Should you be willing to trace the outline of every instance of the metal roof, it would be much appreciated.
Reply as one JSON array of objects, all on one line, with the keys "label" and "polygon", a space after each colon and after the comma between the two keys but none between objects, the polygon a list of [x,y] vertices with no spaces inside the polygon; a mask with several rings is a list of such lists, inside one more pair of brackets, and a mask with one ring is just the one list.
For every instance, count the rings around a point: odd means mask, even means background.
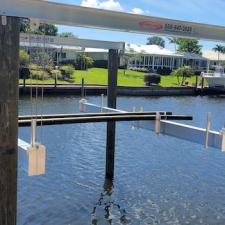
[{"label": "metal roof", "polygon": [[[202,55],[206,58],[212,61],[217,61],[218,59],[218,52],[216,52],[212,50],[203,50],[202,53],[203,53]],[[225,54],[220,53],[219,56],[220,61],[225,61]]]}]

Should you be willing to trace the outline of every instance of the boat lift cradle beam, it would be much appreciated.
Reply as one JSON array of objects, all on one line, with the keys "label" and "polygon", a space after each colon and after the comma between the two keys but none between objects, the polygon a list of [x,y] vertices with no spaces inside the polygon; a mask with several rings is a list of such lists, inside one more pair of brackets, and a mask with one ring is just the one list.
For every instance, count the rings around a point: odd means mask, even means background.
[{"label": "boat lift cradle beam", "polygon": [[159,34],[169,36],[210,40],[221,41],[225,41],[225,27],[223,26],[205,24],[162,18],[119,12],[84,7],[39,0],[0,0],[0,15],[36,19],[45,22],[50,22],[55,24],[104,29],[147,34]]},{"label": "boat lift cradle beam", "polygon": [[[153,131],[159,134],[165,135],[183,140],[189,141],[195,143],[209,147],[222,150],[225,153],[225,131],[223,128],[220,132],[211,130],[206,128],[202,128],[194,126],[167,120],[163,120],[163,117],[160,117],[159,121],[155,120],[151,120],[145,121],[141,120],[130,123],[131,122],[123,122],[128,124],[131,126],[147,130]],[[91,113],[106,112],[116,112],[127,113],[127,111],[117,109],[113,109],[106,107],[99,106],[88,102],[82,102],[81,100],[80,104],[83,105],[83,112],[87,113],[87,114]],[[161,113],[158,114],[161,115]]]},{"label": "boat lift cradle beam", "polygon": [[[154,114],[149,114],[151,115],[139,113],[139,115],[131,114],[124,115],[124,113],[121,113],[114,115],[116,113],[97,113],[99,114],[91,115],[87,115],[84,117],[84,115],[66,118],[59,117],[61,118],[54,117],[56,118],[46,118],[36,119],[37,126],[54,125],[64,124],[83,123],[99,122],[120,121],[139,121],[144,120],[142,121],[151,120],[156,120],[156,112],[154,116]],[[180,115],[161,115],[161,118],[165,120],[192,120],[192,116]],[[33,120],[29,119],[18,120],[19,127],[30,127],[32,121]]]}]

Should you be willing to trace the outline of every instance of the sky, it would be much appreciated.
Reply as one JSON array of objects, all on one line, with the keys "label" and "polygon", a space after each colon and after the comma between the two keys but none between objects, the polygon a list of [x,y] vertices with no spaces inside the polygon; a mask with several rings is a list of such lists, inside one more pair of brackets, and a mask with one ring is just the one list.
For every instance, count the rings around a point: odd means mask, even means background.
[{"label": "sky", "polygon": [[[61,3],[78,5],[82,6],[99,8],[109,10],[113,10],[138,14],[168,18],[173,19],[184,20],[194,22],[198,22],[225,26],[225,0],[50,0],[52,1]],[[130,33],[92,29],[73,27],[59,26],[59,32],[71,32],[80,38],[93,39],[113,41],[122,41],[130,43],[141,44],[146,44],[146,41],[149,36],[147,35]],[[225,45],[224,43],[203,41],[200,42],[204,49],[211,49],[217,44],[221,44]],[[165,38],[166,42],[166,48],[174,49],[174,45],[170,44],[167,38]]]}]

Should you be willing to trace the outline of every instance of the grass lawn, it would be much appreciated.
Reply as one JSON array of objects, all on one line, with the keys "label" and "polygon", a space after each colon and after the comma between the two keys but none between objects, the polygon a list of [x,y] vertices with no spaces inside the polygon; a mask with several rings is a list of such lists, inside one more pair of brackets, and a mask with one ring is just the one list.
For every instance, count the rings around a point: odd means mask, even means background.
[{"label": "grass lawn", "polygon": [[[92,68],[86,71],[78,71],[80,70],[75,71],[73,77],[70,82],[62,81],[58,81],[58,84],[74,84],[81,84],[81,81],[83,77],[86,85],[87,84],[106,85],[107,83],[107,76],[108,72],[107,69],[96,68]],[[119,70],[118,73],[118,85],[121,86],[145,86],[143,79],[145,73],[133,71],[127,70],[124,76],[124,70]],[[164,87],[166,87],[179,86],[177,81],[177,77],[169,75],[170,76],[161,76],[161,81],[160,85]],[[32,83],[41,84],[41,83],[48,84],[54,84],[54,80],[53,79],[49,79],[47,80],[41,81],[37,80],[33,80]],[[193,76],[187,79],[190,85],[195,83],[195,76]],[[27,84],[31,83],[31,79],[26,80]],[[20,84],[22,84],[24,80],[19,80]]]}]

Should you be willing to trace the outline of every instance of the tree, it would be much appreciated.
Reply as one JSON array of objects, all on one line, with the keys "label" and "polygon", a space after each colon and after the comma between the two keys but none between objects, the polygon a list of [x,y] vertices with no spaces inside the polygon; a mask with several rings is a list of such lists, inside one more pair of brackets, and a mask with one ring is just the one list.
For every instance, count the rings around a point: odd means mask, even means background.
[{"label": "tree", "polygon": [[173,38],[168,38],[169,42],[172,44],[174,44],[175,50],[176,53],[177,49],[177,38],[171,37]]},{"label": "tree", "polygon": [[147,40],[147,45],[156,45],[160,46],[164,48],[165,46],[165,40],[163,38],[156,36],[151,36],[153,37],[149,37]]},{"label": "tree", "polygon": [[[192,76],[194,73],[191,67],[189,66],[183,66],[185,67],[181,67],[177,69],[172,72],[172,75],[177,76],[178,84],[183,85],[186,78]],[[182,80],[180,82],[180,78],[181,76]]]},{"label": "tree", "polygon": [[42,35],[56,36],[58,33],[58,29],[55,25],[46,23],[41,23],[38,29],[34,31],[33,32],[30,28],[30,23],[29,21],[25,19],[21,19],[20,22],[20,32],[27,33]]},{"label": "tree", "polygon": [[74,38],[78,37],[76,36],[71,32],[62,32],[64,33],[60,33],[59,36],[62,37],[70,37]]},{"label": "tree", "polygon": [[30,27],[29,20],[28,20],[21,18],[20,21],[20,32],[24,33],[28,33],[30,29]]},{"label": "tree", "polygon": [[174,40],[178,47],[178,52],[185,52],[192,53],[200,55],[202,54],[201,49],[202,51],[202,46],[200,45],[199,44],[198,40],[193,39],[189,39],[179,38],[178,39]]},{"label": "tree", "polygon": [[82,53],[78,55],[77,62],[78,63],[80,68],[83,69],[87,69],[92,66],[93,66],[94,62],[94,60],[90,57],[83,53]]},{"label": "tree", "polygon": [[28,66],[29,62],[29,55],[25,50],[21,49],[20,48],[19,55],[19,63],[21,67],[25,67]]},{"label": "tree", "polygon": [[225,46],[224,46],[217,44],[215,48],[214,46],[213,50],[216,52],[218,52],[218,63],[220,60],[220,54],[223,53],[221,54],[225,53]]},{"label": "tree", "polygon": [[54,25],[53,24],[41,23],[38,29],[39,30],[37,30],[33,33],[37,34],[42,35],[57,36],[58,32],[58,28]]},{"label": "tree", "polygon": [[38,49],[38,50],[31,52],[31,59],[32,63],[44,68],[51,67],[49,68],[53,67],[53,60],[51,56],[47,53],[41,49]]}]

